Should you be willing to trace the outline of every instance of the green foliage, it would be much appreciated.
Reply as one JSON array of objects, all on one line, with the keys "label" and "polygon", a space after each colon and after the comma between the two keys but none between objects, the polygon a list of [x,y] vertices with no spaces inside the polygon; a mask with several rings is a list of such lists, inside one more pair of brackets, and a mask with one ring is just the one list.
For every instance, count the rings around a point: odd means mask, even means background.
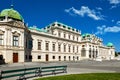
[{"label": "green foliage", "polygon": [[61,76],[49,77],[41,78],[35,80],[120,80],[120,73],[89,73],[87,74],[74,74]]}]

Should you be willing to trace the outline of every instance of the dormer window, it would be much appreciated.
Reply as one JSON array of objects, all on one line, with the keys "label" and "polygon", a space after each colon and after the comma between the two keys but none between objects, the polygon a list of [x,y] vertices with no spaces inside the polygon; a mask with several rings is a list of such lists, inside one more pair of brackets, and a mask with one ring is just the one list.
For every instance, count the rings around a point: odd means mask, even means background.
[{"label": "dormer window", "polygon": [[56,25],[60,26],[62,25],[58,24]]},{"label": "dormer window", "polygon": [[65,28],[67,27],[63,25],[63,28]]},{"label": "dormer window", "polygon": [[55,24],[52,24],[52,26],[55,26]]}]

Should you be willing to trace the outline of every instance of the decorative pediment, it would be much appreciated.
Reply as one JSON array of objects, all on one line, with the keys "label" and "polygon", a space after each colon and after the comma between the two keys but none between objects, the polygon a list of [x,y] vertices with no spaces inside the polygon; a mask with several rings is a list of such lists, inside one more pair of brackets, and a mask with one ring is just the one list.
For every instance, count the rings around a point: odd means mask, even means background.
[{"label": "decorative pediment", "polygon": [[14,23],[13,21],[13,26],[19,27],[20,28],[24,28],[24,27],[23,23],[19,21],[15,21]]},{"label": "decorative pediment", "polygon": [[21,36],[19,35],[21,34],[16,31],[14,31],[13,34],[15,36]]},{"label": "decorative pediment", "polygon": [[5,31],[0,30],[0,34],[4,34]]}]

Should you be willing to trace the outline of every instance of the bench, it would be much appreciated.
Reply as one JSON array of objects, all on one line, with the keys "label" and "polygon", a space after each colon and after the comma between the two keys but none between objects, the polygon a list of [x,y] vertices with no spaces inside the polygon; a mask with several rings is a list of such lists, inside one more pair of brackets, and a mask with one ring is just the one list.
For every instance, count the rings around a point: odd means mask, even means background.
[{"label": "bench", "polygon": [[54,74],[54,75],[58,73],[58,72],[67,73],[67,65],[63,65],[65,66],[54,66],[40,67],[26,68],[22,69],[8,70],[4,70],[0,72],[0,80],[2,79],[14,77],[20,77],[17,79],[24,80],[26,79],[26,75],[30,76],[29,75],[29,74],[33,74],[35,76],[43,76],[43,74],[50,73],[50,74]]},{"label": "bench", "polygon": [[39,67],[35,67],[33,68],[29,68],[19,69],[11,70],[7,70],[1,71],[0,79],[2,79],[14,77],[19,77],[19,79],[25,79],[25,75],[30,74],[35,74],[35,77],[37,73],[38,75],[37,71],[39,70]]},{"label": "bench", "polygon": [[66,73],[67,73],[67,66],[65,65],[63,66],[53,66],[45,67],[41,67],[40,71],[39,74],[40,72],[39,76],[42,76],[43,72],[44,73],[50,72],[55,75],[56,74],[59,72]]}]

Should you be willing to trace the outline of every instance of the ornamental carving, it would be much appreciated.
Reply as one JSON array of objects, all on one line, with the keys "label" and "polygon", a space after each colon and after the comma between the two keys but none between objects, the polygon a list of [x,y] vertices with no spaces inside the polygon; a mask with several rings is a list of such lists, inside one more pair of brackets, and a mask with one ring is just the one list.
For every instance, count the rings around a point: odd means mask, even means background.
[{"label": "ornamental carving", "polygon": [[14,33],[13,31],[13,35],[16,36],[20,36],[20,32],[19,34],[16,30]]},{"label": "ornamental carving", "polygon": [[13,26],[20,27],[20,28],[24,28],[24,26],[22,22],[15,21],[13,24]]},{"label": "ornamental carving", "polygon": [[0,30],[0,34],[4,34],[5,31]]}]

